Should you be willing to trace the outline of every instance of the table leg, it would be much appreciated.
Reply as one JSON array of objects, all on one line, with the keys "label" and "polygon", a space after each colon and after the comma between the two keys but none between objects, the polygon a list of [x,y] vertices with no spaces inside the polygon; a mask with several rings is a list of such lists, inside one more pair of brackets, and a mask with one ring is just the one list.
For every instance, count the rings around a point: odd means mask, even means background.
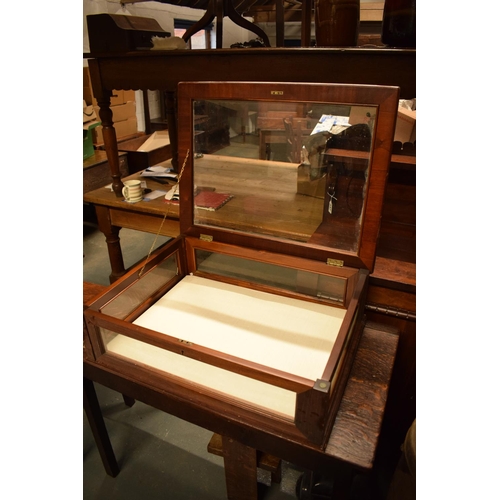
[{"label": "table leg", "polygon": [[302,0],[302,7],[301,30],[301,47],[309,47],[311,42],[311,28],[312,6],[312,0]]},{"label": "table leg", "polygon": [[344,499],[347,500],[350,498],[350,492],[352,483],[353,475],[353,469],[347,464],[340,464],[337,471],[336,478],[333,484],[333,498],[340,500]]},{"label": "table leg", "polygon": [[284,47],[284,0],[276,0],[275,5],[275,9],[276,41],[276,47]]},{"label": "table leg", "polygon": [[99,62],[95,59],[89,59],[88,62],[92,84],[93,92],[99,107],[99,116],[102,126],[103,139],[112,177],[112,188],[115,194],[118,198],[122,197],[122,191],[123,185],[121,177],[116,131],[113,124],[112,113],[110,102],[112,92],[103,87],[100,76]]},{"label": "table leg", "polygon": [[227,493],[228,500],[257,500],[258,496],[257,481],[257,451],[230,438],[222,436],[222,443]]},{"label": "table leg", "polygon": [[94,385],[92,381],[84,377],[83,382],[84,408],[102,461],[107,474],[115,478],[120,470],[116,460],[99,405]]},{"label": "table leg", "polygon": [[120,243],[119,232],[121,228],[112,224],[110,220],[109,211],[107,207],[97,205],[95,208],[97,217],[99,230],[104,234],[106,241],[111,268],[111,273],[109,277],[111,284],[120,277],[125,274],[125,267]]},{"label": "table leg", "polygon": [[165,94],[165,110],[170,141],[171,147],[172,161],[172,165],[175,171],[179,172],[178,168],[179,164],[178,155],[178,147],[177,118],[176,109],[175,94],[174,92],[166,91]]},{"label": "table leg", "polygon": [[131,407],[135,404],[135,399],[131,398],[128,396],[124,394],[122,394],[123,399],[126,406]]}]

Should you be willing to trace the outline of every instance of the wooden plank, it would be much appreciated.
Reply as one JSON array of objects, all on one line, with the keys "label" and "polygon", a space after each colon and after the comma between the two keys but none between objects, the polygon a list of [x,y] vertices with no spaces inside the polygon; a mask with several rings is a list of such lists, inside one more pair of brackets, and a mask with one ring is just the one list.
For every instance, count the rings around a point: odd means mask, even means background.
[{"label": "wooden plank", "polygon": [[[398,337],[395,329],[386,328],[387,334],[383,335],[381,331],[368,324],[363,333],[351,373],[325,453],[335,455],[336,457],[368,469],[372,467],[375,455],[370,450],[376,449],[381,427],[383,414],[386,402],[389,382],[393,366],[395,348],[398,342]],[[373,366],[377,366],[377,370],[373,371]],[[366,384],[369,379],[371,384]]]}]

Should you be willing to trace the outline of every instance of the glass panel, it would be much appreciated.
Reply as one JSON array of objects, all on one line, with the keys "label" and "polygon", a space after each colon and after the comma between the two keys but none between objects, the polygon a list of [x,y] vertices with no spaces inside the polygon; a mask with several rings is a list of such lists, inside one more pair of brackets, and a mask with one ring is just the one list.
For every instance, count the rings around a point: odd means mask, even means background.
[{"label": "glass panel", "polygon": [[131,285],[100,309],[100,312],[119,319],[123,319],[127,316],[148,298],[165,285],[174,277],[178,274],[176,252],[158,265]]},{"label": "glass panel", "polygon": [[198,361],[190,358],[131,338],[100,327],[101,334],[106,353],[118,355],[122,358],[128,359],[134,364],[140,364],[183,379],[190,383],[197,384],[224,395],[234,402],[241,401],[293,420],[295,413],[295,404],[296,396],[294,392]]},{"label": "glass panel", "polygon": [[101,327],[98,328],[101,338],[102,339],[105,350],[108,351],[108,344],[112,342],[119,334],[110,330]]},{"label": "glass panel", "polygon": [[210,252],[197,249],[195,252],[198,270],[219,275],[248,281],[252,283],[262,284],[290,291],[304,294],[313,297],[317,297],[330,300],[336,303],[344,304],[346,280],[342,278],[317,274],[312,272],[299,270],[273,264],[255,261],[248,259]]},{"label": "glass panel", "polygon": [[372,133],[376,119],[376,107],[338,105],[329,103],[260,102],[235,100],[203,100],[194,102],[194,213],[194,224],[229,229],[257,235],[264,235],[336,248],[340,250],[358,252],[372,145]]}]

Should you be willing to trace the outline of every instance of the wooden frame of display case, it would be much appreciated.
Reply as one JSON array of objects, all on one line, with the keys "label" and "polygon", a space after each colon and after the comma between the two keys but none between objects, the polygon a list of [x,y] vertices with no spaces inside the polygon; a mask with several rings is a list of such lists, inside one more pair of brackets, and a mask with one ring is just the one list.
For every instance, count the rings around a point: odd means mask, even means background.
[{"label": "wooden frame of display case", "polygon": [[[153,377],[163,386],[178,385],[190,400],[196,400],[202,391],[204,396],[199,403],[219,411],[222,407],[231,413],[246,413],[261,422],[265,427],[298,439],[303,435],[310,441],[323,447],[331,431],[331,427],[342,396],[349,369],[364,322],[362,314],[366,292],[367,271],[360,271],[359,276],[330,269],[324,266],[323,273],[340,274],[352,288],[355,279],[355,289],[346,308],[345,317],[321,379],[309,380],[286,373],[192,343],[188,333],[180,333],[176,336],[162,334],[130,323],[188,274],[183,268],[185,246],[189,247],[192,243],[180,237],[155,253],[143,272],[145,276],[160,263],[176,253],[180,267],[178,273],[126,315],[124,319],[117,319],[102,313],[108,303],[125,292],[140,279],[139,275],[143,268],[142,264],[116,282],[107,292],[96,299],[85,312],[89,336],[87,343],[92,347],[92,359],[106,367],[123,370],[138,377]],[[295,423],[240,401],[236,401],[215,391],[143,365],[137,362],[133,363],[106,351],[99,328],[115,332],[128,337],[225,370],[297,393],[296,411],[294,419]],[[271,288],[259,286],[239,280],[238,285],[270,292]],[[314,270],[319,264],[302,259],[302,268]],[[275,261],[281,257],[277,255],[262,256],[262,252],[257,252],[260,259]],[[232,251],[236,253],[237,247],[219,246],[218,249],[224,252]],[[274,293],[297,298],[299,294],[290,294],[275,288]],[[233,281],[212,274],[211,279],[229,282]],[[297,265],[297,259],[291,259],[289,264]],[[312,300],[306,296],[301,299]]]},{"label": "wooden frame of display case", "polygon": [[320,238],[324,242],[320,245],[310,242],[306,245],[296,244],[274,238],[254,238],[241,232],[229,231],[222,231],[214,227],[210,228],[215,240],[258,249],[277,252],[282,254],[299,256],[304,255],[304,247],[309,258],[325,262],[329,258],[340,259],[345,266],[373,270],[385,188],[391,158],[395,123],[398,105],[399,89],[395,87],[367,85],[317,84],[304,83],[220,82],[180,82],[178,89],[178,103],[179,131],[178,152],[180,160],[188,162],[180,188],[180,195],[182,210],[180,214],[180,229],[182,234],[199,238],[204,229],[193,224],[194,217],[193,188],[193,155],[189,153],[194,144],[191,132],[194,126],[194,116],[192,111],[193,95],[200,99],[223,99],[246,100],[250,94],[252,100],[290,102],[334,102],[354,105],[375,106],[379,111],[372,152],[368,156],[370,163],[366,203],[358,253],[336,251],[333,242]]},{"label": "wooden frame of display case", "polygon": [[[345,85],[223,82],[180,83],[178,93],[180,158],[185,158],[180,185],[180,212],[181,236],[155,252],[147,262],[134,268],[88,306],[85,314],[93,361],[118,371],[122,371],[141,379],[147,378],[170,393],[179,395],[215,411],[223,411],[292,439],[302,440],[323,449],[327,444],[364,324],[364,303],[367,291],[368,273],[373,267],[385,185],[390,159],[399,92],[395,87],[361,86]],[[377,124],[374,130],[359,243],[355,251],[347,252],[335,248],[327,233],[320,244],[313,241],[298,242],[268,235],[258,235],[196,223],[194,205],[194,155],[188,155],[194,144],[193,102],[198,99],[239,99],[270,100],[269,96],[292,102],[328,102],[375,106],[377,110]],[[286,298],[294,308],[303,302],[343,311],[341,323],[332,344],[320,377],[308,378],[226,352],[224,345],[214,348],[192,341],[192,326],[188,323],[173,326],[168,316],[163,320],[172,330],[141,326],[137,321],[168,297],[179,285],[194,279],[203,279],[213,283],[223,283],[236,289],[258,291],[260,300],[265,301],[276,295]],[[226,378],[241,377],[294,394],[294,409],[291,417],[267,408],[246,395],[229,393],[211,387],[211,380],[201,383],[199,378],[182,376],[170,368],[175,365],[171,358],[158,364],[149,364],[141,357],[123,355],[122,351],[112,351],[109,347],[116,338],[140,343],[156,353],[194,361],[198,367],[205,366],[223,370]],[[334,301],[298,291],[290,291],[278,285],[256,283],[251,276],[236,278],[217,273],[200,270],[196,257],[197,249],[235,259],[242,258],[254,263],[293,269],[300,280],[302,273],[333,277],[341,284],[340,300]],[[125,312],[113,313],[113,303],[127,302]],[[239,379],[233,378],[237,392]],[[278,328],[279,317],[272,325]],[[338,266],[329,265],[333,260]]]}]

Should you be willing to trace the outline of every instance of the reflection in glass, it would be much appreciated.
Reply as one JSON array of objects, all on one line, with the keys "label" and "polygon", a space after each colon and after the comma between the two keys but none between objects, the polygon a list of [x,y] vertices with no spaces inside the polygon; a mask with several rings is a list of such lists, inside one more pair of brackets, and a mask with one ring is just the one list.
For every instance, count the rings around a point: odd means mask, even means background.
[{"label": "reflection in glass", "polygon": [[221,254],[197,249],[195,250],[197,269],[203,272],[248,281],[252,283],[265,285],[330,301],[344,305],[346,290],[346,279],[334,276],[328,276],[269,263],[261,262],[245,258]]},{"label": "reflection in glass", "polygon": [[326,103],[261,102],[228,100],[204,100],[194,102],[194,186],[195,192],[194,224],[229,229],[255,235],[263,235],[335,248],[339,250],[357,252],[362,221],[372,145],[372,133],[376,119],[376,107],[350,106]]},{"label": "reflection in glass", "polygon": [[176,254],[173,254],[151,270],[140,279],[136,281],[113,299],[101,308],[100,312],[120,319],[124,319],[147,299],[164,286],[174,277],[178,274],[177,259]]}]

